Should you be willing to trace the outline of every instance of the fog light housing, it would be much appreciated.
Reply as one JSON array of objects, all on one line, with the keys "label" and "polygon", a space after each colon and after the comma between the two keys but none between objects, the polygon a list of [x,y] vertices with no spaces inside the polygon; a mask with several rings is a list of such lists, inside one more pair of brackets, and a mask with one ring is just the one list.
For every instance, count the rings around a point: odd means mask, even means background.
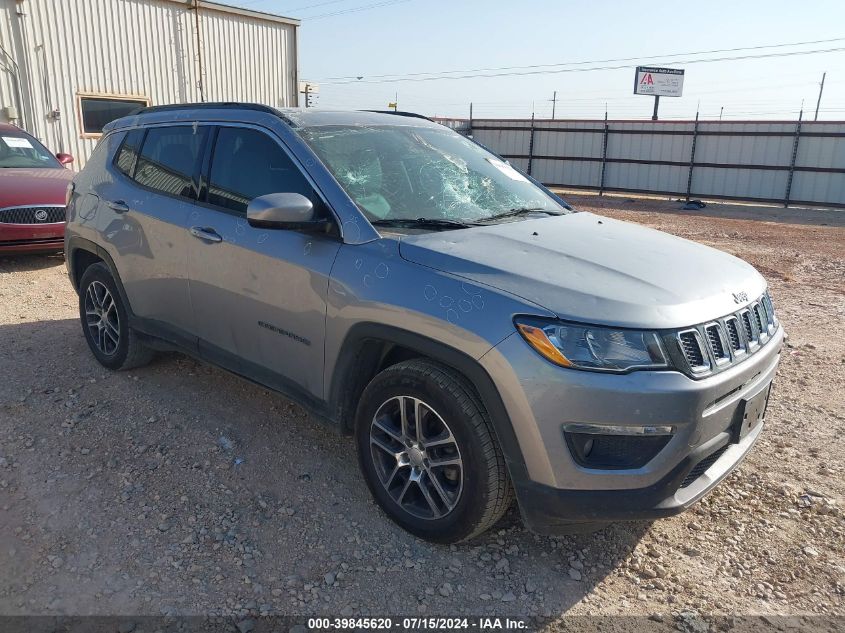
[{"label": "fog light housing", "polygon": [[671,439],[674,428],[667,425],[632,426],[571,423],[563,425],[563,434],[568,447],[574,459],[578,465],[586,468],[616,470],[641,468],[657,455]]}]

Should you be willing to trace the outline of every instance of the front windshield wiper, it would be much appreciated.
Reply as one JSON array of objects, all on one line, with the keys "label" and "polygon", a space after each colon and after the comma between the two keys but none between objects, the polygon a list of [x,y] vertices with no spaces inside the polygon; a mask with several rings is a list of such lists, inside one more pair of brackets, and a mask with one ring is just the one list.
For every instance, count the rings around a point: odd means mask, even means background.
[{"label": "front windshield wiper", "polygon": [[552,210],[539,207],[519,207],[510,209],[509,210],[483,219],[483,222],[487,222],[512,217],[516,217],[533,213],[540,212],[550,215],[564,215],[565,213],[561,211]]},{"label": "front windshield wiper", "polygon": [[476,223],[466,222],[442,218],[419,218],[415,219],[409,218],[387,218],[370,221],[375,226],[410,228],[453,229],[458,229],[467,228],[478,225]]}]

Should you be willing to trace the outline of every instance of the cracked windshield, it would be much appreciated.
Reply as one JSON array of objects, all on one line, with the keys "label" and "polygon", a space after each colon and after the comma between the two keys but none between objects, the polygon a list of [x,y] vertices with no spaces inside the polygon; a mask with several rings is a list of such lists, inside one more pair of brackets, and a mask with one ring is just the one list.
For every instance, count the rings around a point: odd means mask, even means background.
[{"label": "cracked windshield", "polygon": [[508,164],[451,130],[408,126],[327,126],[298,130],[361,210],[375,223],[421,220],[462,224],[480,223],[501,216],[512,216],[524,212],[535,211],[556,214],[565,213],[566,209]]}]

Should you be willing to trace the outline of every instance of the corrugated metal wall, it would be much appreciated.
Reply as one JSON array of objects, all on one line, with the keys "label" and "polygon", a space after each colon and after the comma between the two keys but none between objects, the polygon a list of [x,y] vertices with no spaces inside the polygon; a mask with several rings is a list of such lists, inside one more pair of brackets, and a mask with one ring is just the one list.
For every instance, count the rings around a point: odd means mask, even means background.
[{"label": "corrugated metal wall", "polygon": [[[195,15],[187,3],[167,0],[0,0],[0,45],[18,63],[23,91],[20,99],[16,96],[13,64],[0,50],[0,121],[6,120],[2,109],[10,105],[19,107],[19,125],[28,129],[53,150],[75,154],[79,169],[96,144],[97,138],[82,138],[77,99],[79,93],[144,96],[154,105],[199,101]],[[297,102],[297,22],[271,21],[247,12],[230,13],[203,1],[200,15],[205,101],[252,101],[278,107],[294,106]],[[57,121],[47,115],[57,107],[61,114]]]},{"label": "corrugated metal wall", "polygon": [[685,197],[734,199],[766,202],[845,207],[845,122],[801,122],[775,122],[702,122],[600,121],[475,119],[471,122],[464,120],[445,120],[441,122],[465,134],[471,129],[474,138],[545,184],[558,187],[662,194]]}]

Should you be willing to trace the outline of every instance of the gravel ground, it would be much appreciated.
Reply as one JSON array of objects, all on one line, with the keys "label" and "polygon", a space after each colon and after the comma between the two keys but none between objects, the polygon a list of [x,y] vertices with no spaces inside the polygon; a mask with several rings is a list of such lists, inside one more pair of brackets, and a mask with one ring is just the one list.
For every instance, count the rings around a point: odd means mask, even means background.
[{"label": "gravel ground", "polygon": [[446,547],[418,541],[388,521],[371,501],[357,469],[352,440],[339,437],[284,398],[179,354],[163,355],[145,369],[115,374],[98,366],[85,345],[76,316],[76,301],[60,255],[0,259],[0,558],[0,614],[186,614],[250,616],[267,613],[352,615],[561,614],[643,614],[672,624],[692,614],[845,614],[845,525],[842,508],[845,485],[845,241],[844,214],[831,215],[836,226],[811,225],[660,212],[680,205],[639,199],[568,196],[577,206],[662,229],[742,256],[768,276],[781,320],[790,334],[761,440],[741,468],[687,514],[653,523],[614,524],[595,534],[550,538],[526,532],[515,512],[474,544]]}]

